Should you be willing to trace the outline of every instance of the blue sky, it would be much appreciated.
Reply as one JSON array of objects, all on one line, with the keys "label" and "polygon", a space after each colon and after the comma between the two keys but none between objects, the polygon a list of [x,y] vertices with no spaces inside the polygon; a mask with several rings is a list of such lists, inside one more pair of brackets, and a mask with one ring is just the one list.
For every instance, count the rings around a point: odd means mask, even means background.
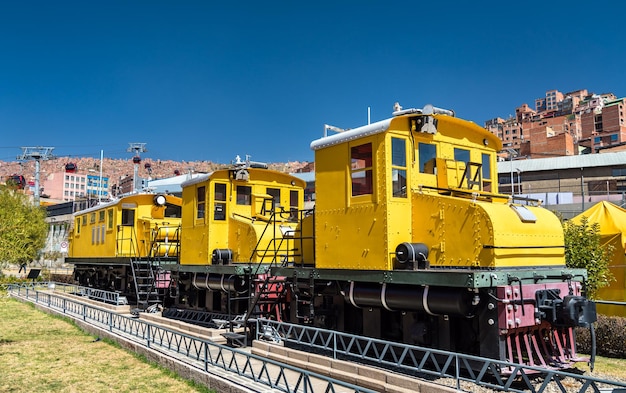
[{"label": "blue sky", "polygon": [[348,129],[366,124],[369,106],[372,122],[389,117],[396,100],[405,107],[422,107],[427,103],[455,110],[458,116],[481,124],[495,116],[506,117],[524,102],[534,107],[534,100],[552,88],[565,92],[583,88],[595,93],[612,92],[622,98],[626,93],[626,41],[623,29],[626,2],[593,3],[561,2],[452,1],[444,2],[338,1],[217,2],[209,1],[4,1],[0,1],[0,160],[11,161],[22,152],[19,146],[54,146],[56,156],[99,156],[130,159],[129,142],[145,142],[148,150],[144,157],[175,160],[229,162],[237,155],[250,154],[255,161],[273,162],[314,160],[308,144],[322,135],[324,123]]}]

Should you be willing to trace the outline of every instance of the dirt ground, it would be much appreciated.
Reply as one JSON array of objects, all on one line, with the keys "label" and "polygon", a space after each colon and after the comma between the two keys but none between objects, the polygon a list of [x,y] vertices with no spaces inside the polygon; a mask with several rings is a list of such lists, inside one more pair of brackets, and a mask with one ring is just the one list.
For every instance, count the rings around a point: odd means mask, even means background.
[{"label": "dirt ground", "polygon": [[23,272],[19,273],[19,266],[13,265],[11,265],[7,268],[1,269],[2,274],[9,276],[21,278],[26,277],[29,269],[27,266],[27,272],[21,271]]},{"label": "dirt ground", "polygon": [[[19,271],[19,265],[10,265],[6,268],[0,269],[0,275],[19,278],[27,278],[28,272],[32,269],[44,269],[44,267],[39,265],[30,265],[26,267],[26,273],[22,270],[21,274]],[[52,274],[71,274],[73,268],[66,265],[62,266],[45,267]]]}]

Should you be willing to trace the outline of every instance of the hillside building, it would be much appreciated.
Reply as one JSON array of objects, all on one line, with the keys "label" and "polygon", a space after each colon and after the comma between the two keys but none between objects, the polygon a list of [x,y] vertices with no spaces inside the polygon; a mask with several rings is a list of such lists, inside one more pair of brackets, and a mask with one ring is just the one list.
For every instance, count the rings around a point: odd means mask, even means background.
[{"label": "hillside building", "polygon": [[626,125],[624,119],[624,110],[625,98],[617,98],[613,93],[601,94],[591,94],[585,89],[564,93],[555,90],[547,91],[545,97],[536,98],[534,110],[524,103],[516,109],[516,115],[507,119],[495,118],[485,122],[485,128],[502,139],[504,149],[515,149],[518,157],[531,158],[553,157],[592,153],[596,153],[604,149],[626,149]]},{"label": "hillside building", "polygon": [[77,199],[91,198],[96,199],[109,199],[109,181],[108,177],[101,177],[95,174],[82,174],[74,172],[54,172],[47,175],[43,182],[43,189],[42,193],[50,198],[65,201],[73,201]]}]

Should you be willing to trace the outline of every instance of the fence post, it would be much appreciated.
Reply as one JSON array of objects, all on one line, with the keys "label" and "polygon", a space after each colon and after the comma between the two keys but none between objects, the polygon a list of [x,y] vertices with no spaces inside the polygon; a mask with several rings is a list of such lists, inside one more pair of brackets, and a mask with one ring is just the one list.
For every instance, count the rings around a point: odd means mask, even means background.
[{"label": "fence post", "polygon": [[150,348],[150,337],[151,337],[150,333],[150,329],[151,325],[150,324],[146,324],[147,328],[147,347]]},{"label": "fence post", "polygon": [[455,354],[455,365],[456,370],[455,374],[456,380],[456,387],[457,391],[461,391],[460,382],[460,369],[459,371],[460,365],[460,360],[458,354]]},{"label": "fence post", "polygon": [[87,305],[83,304],[83,320],[86,321],[86,306]]},{"label": "fence post", "polygon": [[207,372],[208,372],[208,344],[207,342],[203,342],[204,348],[204,371]]}]

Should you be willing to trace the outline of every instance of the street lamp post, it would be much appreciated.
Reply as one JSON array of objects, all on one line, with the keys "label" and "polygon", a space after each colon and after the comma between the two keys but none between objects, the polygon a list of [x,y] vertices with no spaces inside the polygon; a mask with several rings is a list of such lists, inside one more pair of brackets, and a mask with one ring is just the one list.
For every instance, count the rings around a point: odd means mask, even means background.
[{"label": "street lamp post", "polygon": [[514,157],[518,156],[517,155],[517,151],[515,149],[509,148],[504,149],[506,150],[509,155],[510,165],[510,174],[511,194],[513,197],[514,193],[514,187],[513,166],[512,162]]}]

